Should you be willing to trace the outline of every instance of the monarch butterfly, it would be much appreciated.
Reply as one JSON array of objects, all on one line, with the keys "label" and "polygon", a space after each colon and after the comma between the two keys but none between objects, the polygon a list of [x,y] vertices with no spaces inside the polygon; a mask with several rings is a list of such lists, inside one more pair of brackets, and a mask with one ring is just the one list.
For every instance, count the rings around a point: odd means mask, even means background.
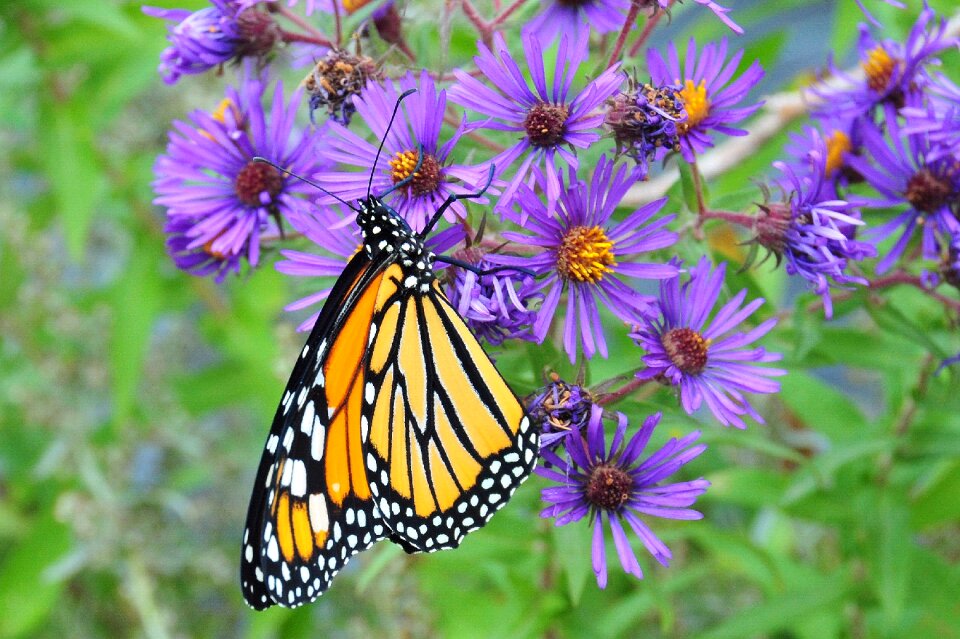
[{"label": "monarch butterfly", "polygon": [[368,196],[358,201],[357,221],[363,236],[362,249],[352,258],[334,286],[297,361],[276,412],[257,473],[242,541],[241,584],[245,601],[258,611],[276,604],[293,608],[318,598],[350,557],[386,537],[410,553],[456,548],[467,533],[484,525],[531,472],[538,448],[538,435],[517,399],[440,288],[432,267],[434,260],[456,261],[435,256],[423,246],[427,233],[456,199],[480,197],[481,192],[449,196],[422,232],[416,234],[381,197]]}]

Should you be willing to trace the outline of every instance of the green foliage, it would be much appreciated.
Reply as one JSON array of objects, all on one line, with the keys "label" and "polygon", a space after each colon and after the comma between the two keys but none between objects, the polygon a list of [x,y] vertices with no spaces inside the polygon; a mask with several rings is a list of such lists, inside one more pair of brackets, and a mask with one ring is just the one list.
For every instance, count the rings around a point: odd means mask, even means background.
[{"label": "green foliage", "polygon": [[[881,302],[859,290],[837,305],[835,322],[825,323],[810,294],[795,295],[783,273],[767,265],[729,278],[729,288],[767,297],[764,314],[784,317],[767,348],[785,353],[783,391],[761,405],[767,422],[740,433],[685,416],[664,388],[647,388],[617,406],[635,420],[667,405],[660,440],[701,427],[710,449],[690,472],[711,480],[700,522],[657,522],[675,557],[669,569],[657,565],[637,546],[646,577],[642,582],[618,573],[612,544],[610,584],[598,591],[590,564],[591,533],[585,524],[557,528],[538,518],[540,479],[532,479],[502,513],[455,552],[413,557],[386,543],[354,560],[327,595],[308,608],[252,613],[242,603],[238,584],[239,538],[254,473],[270,417],[303,338],[280,309],[293,298],[293,284],[267,266],[219,286],[175,271],[163,250],[162,213],[151,207],[150,168],[170,123],[196,104],[212,105],[223,81],[213,76],[185,79],[191,95],[164,87],[155,72],[165,27],[131,2],[28,0],[0,6],[0,225],[0,637],[363,637],[367,636],[538,637],[960,637],[960,417],[960,380],[954,371],[933,372],[958,346],[954,327],[946,327],[939,305],[905,287],[889,290]],[[858,11],[852,2],[833,3],[832,32],[804,36],[804,17],[825,4],[796,0],[788,3],[730,2],[747,31],[747,57],[775,70],[794,38],[829,40],[840,60],[855,42]],[[498,364],[521,395],[537,388],[547,367],[572,380],[578,373],[564,354],[548,344],[497,350]],[[711,203],[733,209],[761,199],[751,180],[762,178],[786,139],[784,132],[710,186]],[[410,34],[409,43],[437,68],[450,68],[471,58],[475,36],[460,17]],[[594,383],[633,370],[639,361],[620,325],[608,317],[611,359],[591,362],[585,372]],[[689,1],[678,9],[667,33],[677,40],[728,35],[709,12]],[[697,209],[687,172],[671,192],[671,211]],[[911,19],[880,2],[870,8],[902,34]],[[743,251],[706,227],[711,246],[728,261]],[[788,90],[796,78],[770,71],[766,91]],[[425,22],[440,3],[414,3],[409,17]],[[163,6],[203,6],[191,0]],[[693,244],[677,248],[692,257]]]}]

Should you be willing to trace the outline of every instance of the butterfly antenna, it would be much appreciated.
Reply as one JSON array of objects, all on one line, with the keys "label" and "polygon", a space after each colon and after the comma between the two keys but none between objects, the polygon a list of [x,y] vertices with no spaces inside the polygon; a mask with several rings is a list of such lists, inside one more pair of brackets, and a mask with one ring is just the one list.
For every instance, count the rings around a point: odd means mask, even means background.
[{"label": "butterfly antenna", "polygon": [[331,197],[355,212],[358,210],[348,202],[337,196],[315,182],[309,179],[292,172],[261,156],[254,156],[252,161],[266,164],[279,171],[310,185]]},{"label": "butterfly antenna", "polygon": [[378,161],[385,143],[387,137],[400,107],[401,102],[410,95],[417,91],[412,88],[402,93],[398,98],[389,121],[383,137],[380,142],[375,159],[370,174],[368,185],[367,198],[369,199],[372,187],[372,183]]}]

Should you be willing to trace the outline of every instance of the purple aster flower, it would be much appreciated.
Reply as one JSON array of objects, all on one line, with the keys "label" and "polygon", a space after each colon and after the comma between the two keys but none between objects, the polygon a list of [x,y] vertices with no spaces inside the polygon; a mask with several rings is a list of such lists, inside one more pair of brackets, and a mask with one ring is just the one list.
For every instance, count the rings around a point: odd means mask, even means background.
[{"label": "purple aster flower", "polygon": [[647,353],[642,359],[647,368],[637,373],[639,379],[660,378],[679,388],[681,405],[688,414],[695,412],[704,402],[721,424],[745,428],[741,415],[749,415],[762,424],[763,420],[741,393],[772,393],[780,391],[779,383],[766,378],[786,374],[782,369],[758,367],[753,364],[779,361],[782,355],[767,352],[761,347],[745,348],[771,330],[776,323],[776,318],[771,318],[745,333],[730,333],[763,303],[763,299],[756,299],[740,309],[746,295],[746,289],[742,290],[708,320],[722,287],[725,269],[723,264],[711,271],[710,261],[705,256],[690,271],[690,280],[681,286],[679,275],[661,283],[659,299],[660,317],[640,317],[640,324],[631,335]]},{"label": "purple aster flower", "polygon": [[925,132],[908,134],[901,131],[893,105],[887,103],[884,107],[886,135],[878,126],[868,122],[862,128],[864,148],[873,162],[864,157],[850,157],[848,161],[879,194],[879,198],[860,198],[864,205],[876,207],[900,207],[906,205],[906,210],[873,230],[872,235],[879,242],[903,228],[891,251],[877,264],[876,273],[885,273],[900,258],[918,226],[922,228],[922,256],[927,259],[938,259],[940,251],[939,236],[952,237],[960,233],[960,225],[954,212],[960,200],[960,169],[954,156],[942,152]]},{"label": "purple aster flower", "polygon": [[[360,198],[366,195],[380,139],[385,139],[382,155],[373,174],[372,193],[383,193],[410,175],[418,163],[418,149],[422,146],[423,156],[421,165],[408,185],[393,192],[386,200],[417,231],[422,229],[449,195],[475,192],[487,182],[488,167],[447,164],[449,157],[464,132],[464,124],[459,126],[449,140],[441,146],[439,140],[446,104],[446,92],[437,90],[427,71],[422,71],[418,86],[415,77],[409,74],[400,80],[400,92],[390,80],[383,84],[371,83],[353,100],[357,113],[375,135],[376,144],[370,143],[340,124],[332,121],[319,153],[328,160],[362,168],[356,172],[328,171],[316,174],[316,179],[331,186],[331,190],[345,200]],[[403,101],[401,110],[388,133],[387,127],[400,93],[411,88],[419,89]],[[466,210],[462,202],[456,202],[450,208],[449,220],[466,218]]]},{"label": "purple aster flower", "polygon": [[697,154],[714,145],[710,130],[733,136],[746,136],[747,131],[730,126],[750,116],[762,106],[763,102],[737,107],[765,74],[757,60],[736,80],[731,81],[744,53],[741,49],[727,62],[727,41],[725,37],[719,44],[709,43],[703,49],[698,60],[695,40],[689,40],[684,67],[682,71],[675,46],[670,43],[667,60],[654,49],[648,51],[647,61],[653,84],[681,86],[680,97],[686,109],[687,121],[679,127],[681,151],[685,160],[692,162]]},{"label": "purple aster flower", "polygon": [[783,201],[761,205],[761,214],[756,223],[756,241],[776,255],[778,262],[785,257],[787,274],[800,276],[810,282],[823,300],[826,318],[832,317],[831,285],[858,284],[867,285],[866,279],[846,273],[848,262],[877,256],[873,245],[855,240],[855,229],[863,224],[858,212],[849,202],[835,197],[823,198],[826,168],[829,154],[823,140],[815,129],[808,126],[803,137],[797,135],[796,144],[803,140],[811,145],[797,166],[778,161],[773,164],[785,175],[779,185],[784,195]]},{"label": "purple aster flower", "polygon": [[[535,340],[530,328],[537,313],[529,308],[543,299],[532,276],[516,271],[507,270],[480,275],[467,269],[451,266],[452,273],[448,273],[446,288],[451,303],[475,335],[494,345],[499,345],[506,339]],[[488,271],[496,266],[485,258],[482,251],[474,247],[455,253],[454,257],[465,261],[482,271]]]},{"label": "purple aster flower", "polygon": [[642,254],[674,245],[678,235],[664,228],[675,216],[669,215],[653,219],[666,203],[666,198],[646,204],[618,222],[612,219],[615,209],[627,191],[637,180],[637,172],[628,173],[625,164],[614,172],[614,163],[601,156],[590,183],[578,181],[574,172],[570,170],[569,187],[562,189],[556,204],[556,214],[552,214],[533,190],[523,184],[516,200],[521,211],[506,211],[504,216],[522,225],[530,234],[506,232],[503,237],[523,245],[537,247],[542,252],[531,257],[490,255],[489,259],[498,263],[524,267],[546,277],[540,285],[547,293],[532,330],[541,342],[546,336],[563,293],[567,293],[564,339],[564,347],[573,363],[580,347],[588,360],[597,352],[607,358],[607,349],[599,313],[600,303],[625,321],[632,321],[636,315],[647,311],[652,298],[642,295],[628,285],[624,278],[663,279],[676,275],[677,269],[673,265],[635,261]]},{"label": "purple aster flower", "polygon": [[582,0],[575,2],[564,0],[541,0],[542,11],[526,23],[522,33],[535,35],[543,45],[549,44],[557,35],[564,34],[576,41],[588,40],[591,30],[601,34],[621,29],[631,0]]},{"label": "purple aster flower", "polygon": [[319,133],[309,132],[293,135],[292,130],[300,94],[295,95],[287,105],[284,101],[282,85],[277,84],[269,111],[265,112],[262,104],[264,85],[256,80],[248,78],[237,91],[228,87],[227,97],[215,113],[197,111],[190,115],[190,123],[175,122],[166,153],[158,157],[154,170],[157,177],[153,184],[157,197],[153,203],[167,208],[171,250],[179,267],[203,275],[216,271],[219,283],[229,270],[238,271],[242,257],[255,267],[259,258],[260,237],[265,232],[279,232],[281,218],[298,216],[311,206],[304,196],[313,193],[312,188],[264,163],[252,161],[255,156],[264,157],[297,174],[306,175],[320,168],[314,152]]},{"label": "purple aster flower", "polygon": [[[726,15],[731,9],[722,6],[710,0],[693,0],[697,3],[708,8],[729,28],[737,34],[742,34],[744,30]],[[640,0],[641,5],[652,6],[654,9],[669,10],[675,0]]]},{"label": "purple aster flower", "polygon": [[169,30],[168,39],[172,44],[161,53],[160,73],[166,83],[173,84],[183,75],[201,73],[224,63],[250,56],[261,58],[271,51],[280,38],[280,30],[268,13],[252,7],[260,0],[211,0],[212,6],[193,12],[182,9],[165,9],[146,6],[142,9],[147,15],[176,22]]},{"label": "purple aster flower", "polygon": [[594,405],[594,395],[582,383],[582,379],[574,384],[570,384],[561,379],[556,372],[549,374],[549,383],[541,392],[527,400],[527,412],[535,424],[539,424],[541,434],[540,439],[541,449],[554,448],[563,443],[568,436],[579,437],[591,414],[591,409]]},{"label": "purple aster flower", "polygon": [[640,179],[646,179],[649,161],[661,159],[670,152],[680,150],[679,137],[680,128],[687,120],[686,111],[678,89],[668,86],[655,87],[648,83],[642,84],[630,77],[628,89],[608,100],[605,124],[612,132],[618,153],[624,153],[635,161],[640,172]]},{"label": "purple aster flower", "polygon": [[517,132],[523,135],[515,144],[496,156],[492,161],[501,175],[520,158],[525,155],[500,199],[499,207],[507,208],[518,187],[530,175],[533,168],[542,168],[545,177],[544,186],[551,211],[560,191],[560,172],[557,162],[562,159],[570,167],[577,168],[577,161],[573,147],[586,148],[599,139],[599,133],[592,131],[603,123],[603,115],[599,111],[600,106],[618,90],[625,77],[614,65],[588,84],[579,94],[571,96],[570,89],[587,42],[580,39],[572,48],[566,35],[560,39],[551,86],[547,84],[543,52],[537,38],[529,34],[522,37],[525,59],[533,85],[532,90],[521,68],[509,53],[502,35],[496,34],[494,38],[494,53],[483,44],[477,43],[481,54],[474,58],[479,69],[496,88],[491,88],[462,70],[453,71],[459,82],[450,88],[450,100],[488,117],[474,127]]},{"label": "purple aster flower", "polygon": [[699,511],[690,508],[711,484],[704,478],[667,484],[668,479],[706,450],[705,444],[695,444],[701,433],[696,431],[679,439],[671,439],[657,451],[647,456],[642,456],[662,415],[657,413],[647,418],[640,429],[626,442],[626,418],[620,414],[611,445],[607,450],[602,421],[603,409],[593,405],[585,436],[569,438],[566,448],[570,461],[549,450],[542,451],[543,460],[551,467],[537,467],[536,473],[557,485],[543,489],[541,496],[548,505],[541,513],[542,518],[554,518],[557,526],[564,525],[589,517],[593,524],[592,564],[599,588],[605,588],[607,581],[604,522],[609,526],[621,565],[626,573],[642,578],[643,574],[627,536],[625,522],[650,554],[663,566],[668,566],[673,554],[642,518],[649,517],[682,520],[695,520],[703,518]]},{"label": "purple aster flower", "polygon": [[844,71],[831,62],[829,66],[830,74],[839,77],[843,86],[821,85],[811,90],[823,103],[814,110],[814,115],[831,115],[850,118],[873,114],[875,107],[886,103],[898,107],[915,100],[930,79],[924,68],[927,64],[939,64],[934,55],[958,43],[957,39],[946,35],[946,23],[942,19],[931,25],[937,14],[925,3],[904,44],[892,40],[876,41],[866,25],[861,24],[858,46],[863,76],[858,77]]}]

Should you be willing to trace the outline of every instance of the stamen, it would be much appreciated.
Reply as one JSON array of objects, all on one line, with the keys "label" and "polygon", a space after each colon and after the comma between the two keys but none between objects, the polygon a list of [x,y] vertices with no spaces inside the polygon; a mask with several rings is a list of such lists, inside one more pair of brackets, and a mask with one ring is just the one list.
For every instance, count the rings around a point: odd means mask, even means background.
[{"label": "stamen", "polygon": [[239,200],[244,204],[250,206],[260,206],[264,204],[261,199],[261,193],[266,192],[269,196],[271,201],[281,193],[283,186],[283,178],[275,168],[265,163],[251,161],[241,169],[235,180],[235,192]]},{"label": "stamen", "polygon": [[586,483],[585,497],[590,504],[602,510],[613,511],[617,510],[629,499],[633,482],[629,474],[619,467],[602,463],[593,469]]},{"label": "stamen", "polygon": [[862,63],[862,67],[866,75],[867,83],[869,88],[879,93],[883,93],[889,86],[898,61],[891,57],[881,44],[867,53],[867,60]]},{"label": "stamen", "polygon": [[661,340],[665,350],[672,361],[680,371],[693,375],[701,373],[706,367],[708,359],[708,350],[711,340],[703,338],[699,332],[689,328],[676,328],[668,331],[663,335]]},{"label": "stamen", "polygon": [[694,85],[692,80],[685,80],[684,87],[680,92],[680,96],[686,109],[687,121],[678,125],[682,135],[696,126],[706,118],[710,112],[711,103],[707,95],[706,81],[702,79],[698,85]]},{"label": "stamen", "polygon": [[604,230],[598,226],[591,227],[577,226],[567,231],[557,252],[557,270],[562,278],[579,282],[595,283],[601,280],[605,274],[614,272],[611,266],[616,264],[615,256],[612,251],[614,244],[607,236]]},{"label": "stamen", "polygon": [[565,125],[569,115],[569,108],[562,104],[551,104],[540,102],[532,107],[528,112],[524,122],[524,126],[531,144],[538,147],[554,146],[562,139]]},{"label": "stamen", "polygon": [[[439,163],[433,155],[425,154],[419,170],[413,174],[413,179],[407,187],[412,195],[420,196],[432,193],[437,190],[441,179],[441,168]],[[416,167],[418,159],[417,151],[409,150],[396,153],[393,159],[388,162],[392,170],[391,177],[394,185],[408,178]]]}]

